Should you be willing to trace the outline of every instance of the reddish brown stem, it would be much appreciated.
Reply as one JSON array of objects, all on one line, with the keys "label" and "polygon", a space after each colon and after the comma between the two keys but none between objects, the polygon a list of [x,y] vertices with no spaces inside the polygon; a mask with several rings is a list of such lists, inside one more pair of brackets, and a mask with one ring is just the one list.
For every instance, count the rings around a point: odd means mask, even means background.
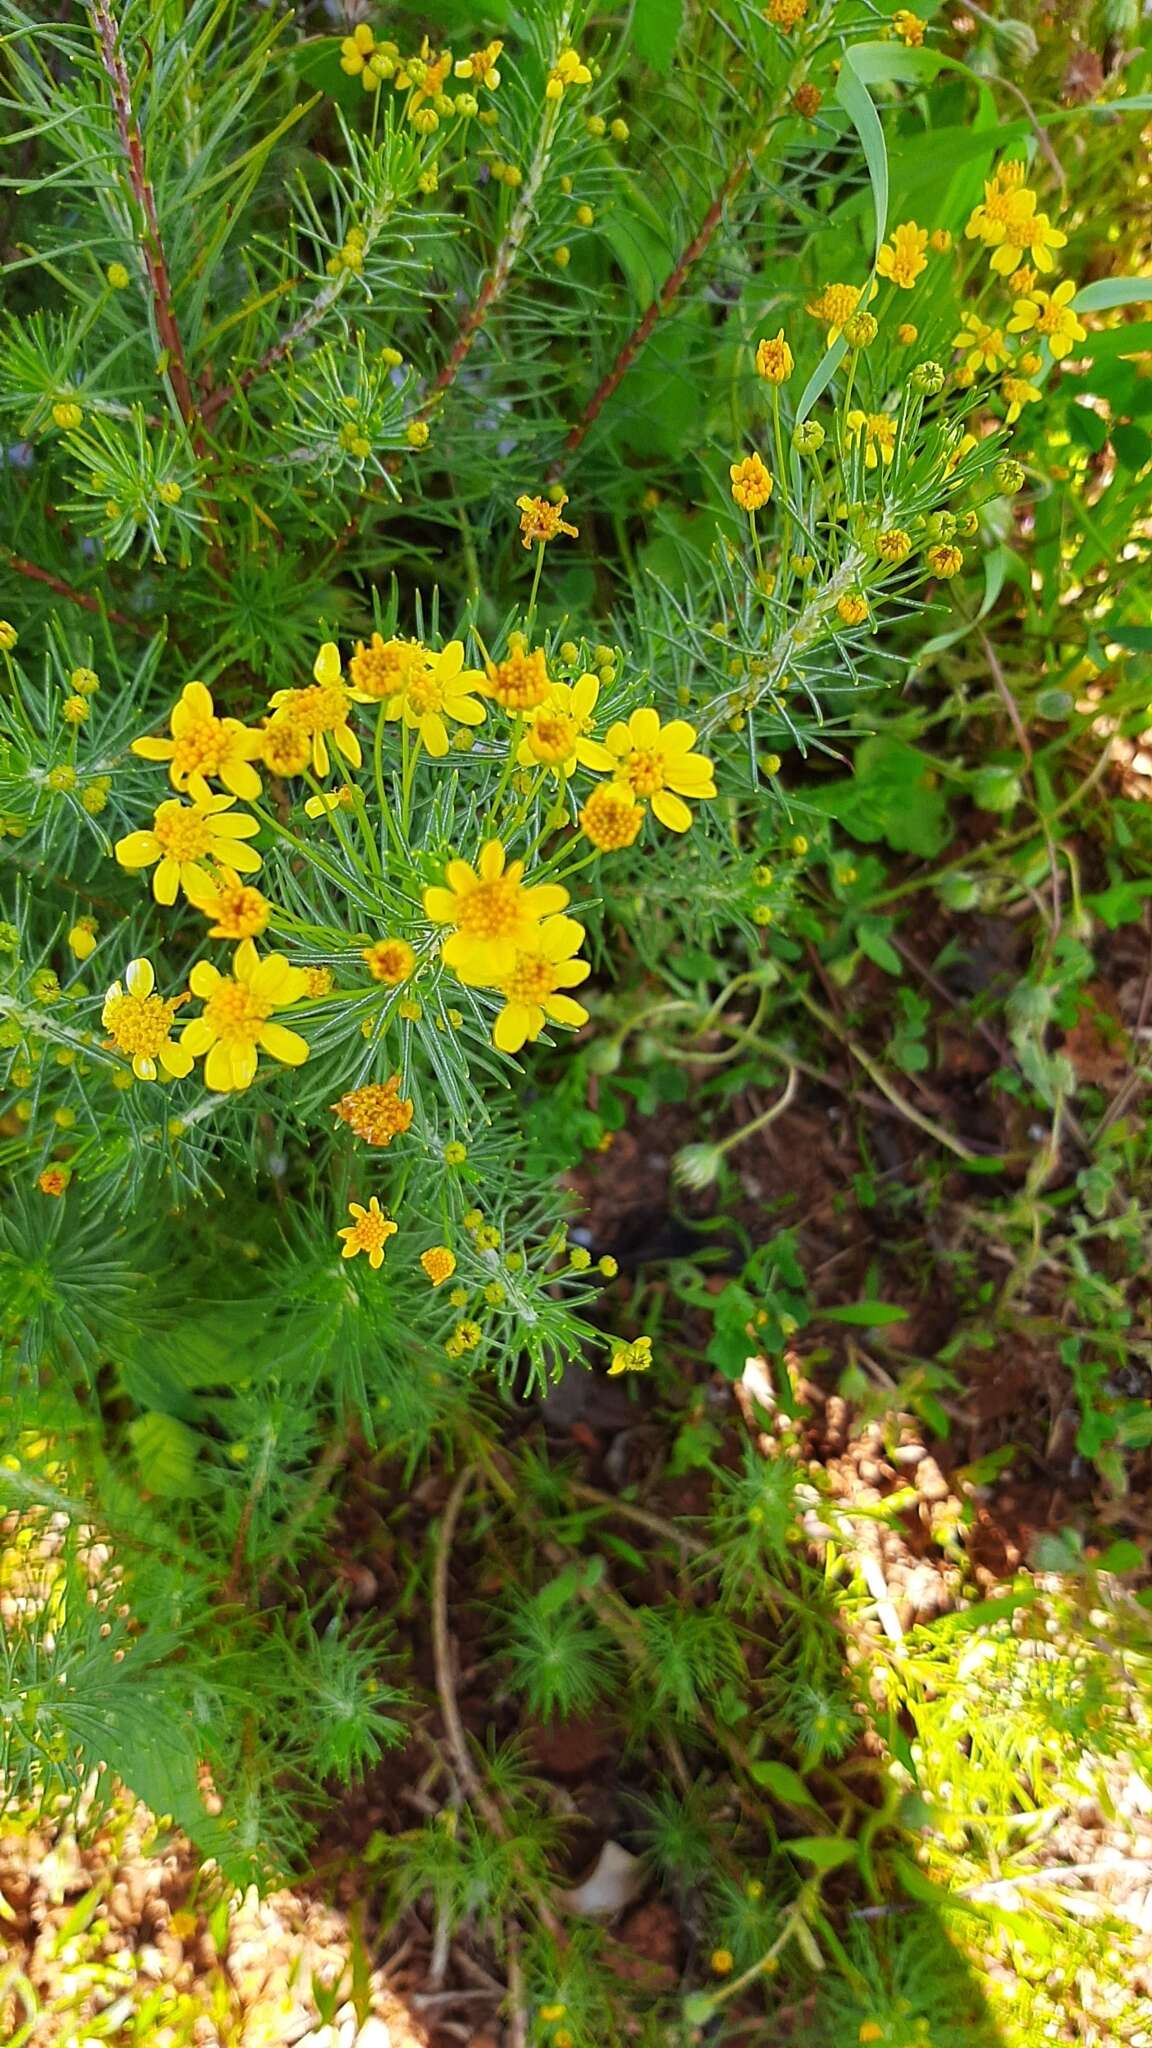
[{"label": "reddish brown stem", "polygon": [[578,449],[606,404],[620,384],[635,358],[645,345],[658,321],[675,303],[691,270],[707,249],[723,216],[725,208],[747,176],[751,161],[750,155],[735,167],[710,205],[696,233],[685,248],[657,298],[651,302],[593,395],[580,419],[567,435],[561,457],[553,465],[549,475],[555,477],[563,467],[564,459]]},{"label": "reddish brown stem", "polygon": [[150,628],[111,608],[103,607],[96,598],[73,588],[69,584],[24,558],[6,553],[5,559],[9,567],[18,574],[43,585],[70,602],[92,613],[103,617],[144,637],[150,637]]},{"label": "reddish brown stem", "polygon": [[108,0],[91,0],[92,15],[99,37],[103,65],[110,82],[114,112],[121,145],[127,163],[130,186],[141,216],[141,243],[151,285],[157,333],[167,358],[169,379],[183,420],[191,426],[197,413],[180,331],[173,308],[171,285],[159,225],[154,192],[146,170],[142,138],[132,104],[130,82],[120,51],[119,27]]}]

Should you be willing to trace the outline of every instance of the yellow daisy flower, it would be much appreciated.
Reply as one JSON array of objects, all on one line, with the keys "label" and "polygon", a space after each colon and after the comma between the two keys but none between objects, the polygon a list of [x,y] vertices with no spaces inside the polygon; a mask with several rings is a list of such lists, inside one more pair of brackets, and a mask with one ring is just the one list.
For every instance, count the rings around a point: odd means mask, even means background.
[{"label": "yellow daisy flower", "polygon": [[154,1080],[168,1076],[182,1078],[190,1072],[194,1062],[191,1052],[171,1038],[176,1011],[187,998],[185,994],[167,1000],[155,993],[155,972],[150,962],[139,957],[129,962],[123,982],[117,980],[108,988],[102,1011],[102,1024],[111,1033],[108,1045],[131,1059],[133,1073],[141,1080]]},{"label": "yellow daisy flower", "polygon": [[471,692],[486,687],[486,679],[480,671],[463,669],[464,650],[462,641],[450,641],[439,654],[426,657],[426,666],[410,665],[403,687],[386,701],[384,717],[402,721],[408,728],[417,730],[427,752],[435,758],[443,758],[449,751],[450,742],[446,719],[472,727],[482,724],[486,716],[485,708]]},{"label": "yellow daisy flower", "polygon": [[388,699],[405,689],[413,672],[424,669],[432,658],[420,642],[393,637],[385,641],[379,632],[374,632],[368,645],[358,641],[348,665],[352,686],[350,693],[354,701],[367,703]]},{"label": "yellow daisy flower", "polygon": [[615,759],[602,744],[588,737],[600,689],[599,677],[589,672],[582,675],[574,684],[555,683],[544,702],[529,712],[525,734],[517,751],[517,764],[526,767],[545,765],[567,778],[581,765],[600,772],[612,770]]},{"label": "yellow daisy flower", "polygon": [[985,247],[996,248],[1005,241],[1010,226],[1017,224],[1033,213],[1036,205],[1036,195],[1023,184],[1024,166],[1018,162],[1000,165],[991,179],[984,183],[984,200],[974,208],[965,227],[966,239],[978,239]]},{"label": "yellow daisy flower", "polygon": [[625,1372],[649,1370],[652,1363],[652,1340],[650,1336],[642,1336],[630,1343],[614,1349],[608,1372],[609,1377],[619,1376]]},{"label": "yellow daisy flower", "polygon": [[357,24],[352,33],[341,41],[340,67],[348,76],[359,76],[363,88],[368,91],[376,90],[380,81],[369,65],[376,46],[373,30],[367,23],[362,22]]},{"label": "yellow daisy flower", "polygon": [[367,1253],[370,1267],[377,1271],[384,1262],[384,1248],[389,1238],[397,1233],[398,1225],[382,1211],[377,1197],[372,1196],[367,1209],[355,1202],[348,1203],[349,1213],[354,1219],[353,1223],[340,1229],[336,1234],[343,1240],[342,1257],[348,1260],[363,1251]]},{"label": "yellow daisy flower", "polygon": [[488,662],[486,677],[481,687],[484,695],[491,697],[512,715],[522,715],[543,704],[553,688],[544,649],[528,650],[524,634],[517,632],[510,635],[508,653],[500,662]]},{"label": "yellow daisy flower", "polygon": [[965,367],[976,373],[984,369],[994,373],[1008,359],[1009,353],[1002,330],[984,321],[975,312],[967,311],[961,315],[961,330],[953,337],[952,346],[965,351]]},{"label": "yellow daisy flower", "polygon": [[791,377],[794,367],[793,354],[781,328],[775,338],[763,338],[758,342],[755,354],[755,368],[758,375],[766,381],[776,385],[782,385]]},{"label": "yellow daisy flower", "polygon": [[496,65],[504,47],[503,41],[497,40],[455,63],[454,72],[457,78],[470,78],[480,85],[494,91],[500,84],[501,74]]},{"label": "yellow daisy flower", "polygon": [[697,801],[716,796],[712,761],[694,751],[696,729],[681,719],[662,726],[657,711],[648,706],[634,711],[628,721],[612,725],[606,736],[606,748],[615,757],[614,780],[630,788],[638,799],[649,801],[656,818],[670,830],[685,832],[693,821],[685,796]]},{"label": "yellow daisy flower", "polygon": [[201,891],[197,882],[186,893],[196,909],[213,921],[209,930],[209,937],[238,941],[258,937],[267,926],[271,911],[269,900],[255,887],[245,883],[232,867],[224,867],[209,877],[207,888]]},{"label": "yellow daisy flower", "polygon": [[878,274],[905,290],[912,290],[917,279],[928,268],[925,253],[928,243],[928,231],[909,221],[896,227],[878,253],[876,266]]},{"label": "yellow daisy flower", "polygon": [[574,48],[566,48],[559,56],[549,75],[545,90],[546,99],[553,100],[560,99],[567,86],[591,83],[591,71],[583,62]]},{"label": "yellow daisy flower", "polygon": [[382,939],[361,952],[373,979],[387,986],[399,986],[411,976],[416,963],[415,951],[407,941],[397,938]]},{"label": "yellow daisy flower", "polygon": [[1052,358],[1058,361],[1070,354],[1075,344],[1085,339],[1087,331],[1074,312],[1071,303],[1077,289],[1073,280],[1065,279],[1050,292],[1039,287],[1029,298],[1017,300],[1013,308],[1013,317],[1008,324],[1008,332],[1015,333],[1034,331],[1046,338]]},{"label": "yellow daisy flower", "polygon": [[861,288],[843,283],[832,283],[824,286],[815,299],[807,304],[805,309],[811,316],[827,325],[826,341],[829,347],[837,340],[846,322],[856,310],[861,298]]},{"label": "yellow daisy flower", "polygon": [[1005,415],[1006,424],[1013,425],[1027,404],[1038,402],[1042,397],[1042,390],[1023,377],[1005,374],[1000,383],[1000,390],[1008,408]]},{"label": "yellow daisy flower", "polygon": [[445,1246],[433,1246],[421,1254],[419,1262],[433,1287],[438,1287],[454,1274],[457,1264],[456,1258],[451,1249]]},{"label": "yellow daisy flower", "polygon": [[738,462],[730,465],[731,495],[737,506],[752,513],[767,504],[773,492],[774,481],[757,451]]},{"label": "yellow daisy flower", "polygon": [[352,810],[359,793],[351,785],[342,784],[335,790],[314,794],[306,799],[303,807],[306,815],[312,819],[318,819],[328,815],[338,809]]},{"label": "yellow daisy flower", "polygon": [[187,682],[169,718],[170,739],[143,737],[132,742],[131,751],[144,759],[169,762],[169,778],[177,790],[188,790],[193,778],[218,780],[236,796],[249,801],[261,795],[261,781],[252,764],[263,752],[263,734],[245,727],[238,719],[216,717],[212,694],[199,680]]},{"label": "yellow daisy flower", "polygon": [[335,643],[324,643],[313,665],[314,684],[311,688],[279,690],[269,702],[280,715],[285,715],[310,738],[312,767],[318,776],[327,775],[330,765],[326,737],[329,733],[337,750],[354,766],[359,766],[362,758],[360,744],[348,721],[348,711],[352,698],[343,682],[339,652]]},{"label": "yellow daisy flower", "polygon": [[232,975],[222,975],[213,964],[201,960],[191,969],[190,987],[204,1004],[201,1015],[184,1026],[180,1046],[195,1057],[205,1056],[204,1083],[211,1091],[224,1092],[246,1089],[254,1079],[261,1049],[277,1061],[296,1067],[309,1058],[309,1045],[300,1035],[274,1020],[274,1012],[301,999],[308,992],[306,971],[293,966],[281,955],[272,953],[260,958],[252,941],[246,938],[235,950]]},{"label": "yellow daisy flower", "polygon": [[897,422],[894,416],[886,413],[868,413],[852,408],[845,417],[849,440],[854,445],[863,432],[865,467],[874,470],[882,460],[885,466],[892,462],[896,444]]},{"label": "yellow daisy flower", "polygon": [[259,853],[241,842],[259,833],[259,822],[246,813],[232,811],[233,796],[205,794],[188,803],[177,798],[164,801],[156,808],[152,829],[132,832],[115,844],[115,856],[119,864],[131,870],[155,866],[152,886],[155,899],[166,906],[174,903],[180,888],[191,901],[211,888],[211,877],[202,863],[210,862],[219,867],[252,872],[262,865]]},{"label": "yellow daisy flower", "polygon": [[513,970],[518,949],[530,947],[540,920],[565,910],[569,900],[568,891],[556,884],[523,885],[523,861],[507,864],[505,849],[498,840],[489,840],[481,849],[477,870],[459,858],[447,862],[446,886],[426,889],[423,907],[434,922],[456,927],[442,945],[442,960],[462,982],[474,986],[492,985]]},{"label": "yellow daisy flower", "polygon": [[1067,234],[1054,227],[1045,213],[1033,211],[1034,206],[1007,221],[1003,238],[991,257],[991,268],[996,274],[1007,275],[1015,271],[1023,254],[1027,254],[1036,268],[1042,271],[1052,271],[1056,266],[1053,251],[1067,245]]},{"label": "yellow daisy flower", "polygon": [[579,815],[579,824],[584,835],[601,852],[615,851],[632,845],[638,836],[644,821],[644,806],[637,802],[632,787],[616,782],[609,782],[597,786],[589,795]]},{"label": "yellow daisy flower", "polygon": [[515,501],[521,514],[520,527],[524,549],[529,549],[536,543],[546,544],[561,534],[574,538],[578,537],[580,531],[561,517],[563,508],[568,502],[567,494],[563,492],[554,503],[539,496],[522,495]]},{"label": "yellow daisy flower", "polygon": [[371,1145],[387,1147],[394,1137],[407,1131],[413,1122],[414,1105],[411,1099],[400,1098],[399,1091],[401,1083],[399,1074],[395,1074],[385,1083],[369,1083],[342,1096],[332,1109],[337,1118],[348,1125],[356,1135]]},{"label": "yellow daisy flower", "polygon": [[517,949],[512,969],[493,984],[506,1000],[494,1023],[493,1042],[500,1051],[515,1055],[527,1041],[537,1040],[549,1020],[577,1029],[589,1019],[586,1009],[562,991],[581,984],[590,974],[590,964],[574,957],[584,940],[584,927],[567,916],[551,916],[542,921],[529,946]]},{"label": "yellow daisy flower", "polygon": [[301,774],[311,765],[313,744],[309,729],[286,711],[276,714],[264,724],[261,734],[262,751],[261,758],[272,774],[279,777]]}]

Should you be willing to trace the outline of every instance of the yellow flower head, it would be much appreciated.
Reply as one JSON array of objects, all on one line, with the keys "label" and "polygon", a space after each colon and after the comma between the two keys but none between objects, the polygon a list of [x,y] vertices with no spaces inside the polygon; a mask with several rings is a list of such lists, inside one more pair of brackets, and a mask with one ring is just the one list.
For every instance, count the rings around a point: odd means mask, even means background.
[{"label": "yellow flower head", "polygon": [[575,539],[580,531],[561,517],[563,508],[568,502],[567,494],[563,492],[555,502],[536,496],[522,495],[515,501],[521,514],[520,527],[524,548],[529,549],[536,543],[545,544],[562,534]]},{"label": "yellow flower head", "polygon": [[866,598],[860,592],[846,592],[838,599],[836,609],[841,622],[850,628],[864,623],[868,616],[868,606]]},{"label": "yellow flower head", "polygon": [[332,990],[334,982],[333,970],[327,966],[314,966],[303,969],[306,979],[305,995],[310,998],[320,998],[326,995]]},{"label": "yellow flower head", "polygon": [[485,721],[485,708],[471,692],[486,689],[486,679],[480,671],[463,669],[464,649],[461,640],[451,641],[439,654],[426,656],[423,665],[409,664],[404,684],[386,701],[385,717],[402,720],[408,728],[417,730],[425,748],[435,759],[447,755],[450,743],[446,719],[474,728]]},{"label": "yellow flower head", "polygon": [[9,653],[16,647],[18,640],[18,632],[9,620],[0,619],[0,652]]},{"label": "yellow flower head", "polygon": [[457,1264],[456,1257],[449,1247],[438,1245],[427,1249],[420,1256],[419,1262],[432,1286],[439,1287],[455,1273]]},{"label": "yellow flower head", "polygon": [[877,551],[883,561],[890,564],[900,564],[912,550],[912,538],[904,529],[892,528],[881,532],[877,539]]},{"label": "yellow flower head", "polygon": [[368,646],[359,641],[349,663],[353,699],[358,702],[372,702],[388,699],[405,690],[412,674],[427,666],[431,658],[421,643],[394,637],[386,641],[375,631]]},{"label": "yellow flower head", "polygon": [[414,1106],[411,1100],[399,1097],[400,1075],[394,1074],[387,1082],[367,1084],[344,1095],[332,1107],[337,1118],[348,1125],[356,1135],[372,1146],[387,1147],[394,1137],[407,1131],[413,1120]]},{"label": "yellow flower head", "polygon": [[1067,245],[1067,235],[1054,227],[1045,213],[1037,211],[1030,209],[1006,221],[1003,239],[991,255],[991,268],[996,274],[1007,275],[1017,269],[1022,255],[1027,255],[1039,271],[1052,271],[1056,266],[1053,251]]},{"label": "yellow flower head", "polygon": [[1005,418],[1008,425],[1014,424],[1027,404],[1038,402],[1042,396],[1042,391],[1025,377],[1006,375],[1000,380],[1000,390],[1007,407]]},{"label": "yellow flower head", "polygon": [[730,1950],[723,1948],[718,1948],[712,1952],[710,1959],[710,1967],[714,1974],[723,1976],[731,1973],[734,1966],[734,1957]]},{"label": "yellow flower head", "polygon": [[631,787],[617,782],[603,783],[592,791],[578,817],[583,835],[601,852],[620,850],[633,844],[643,826],[644,806],[637,802]]},{"label": "yellow flower head", "polygon": [[82,961],[88,958],[96,950],[96,920],[90,917],[80,917],[67,934],[67,944],[76,959]]},{"label": "yellow flower head", "polygon": [[212,883],[203,863],[207,861],[221,867],[249,872],[259,869],[262,856],[242,842],[259,832],[259,821],[245,813],[232,811],[233,796],[204,794],[190,802],[170,798],[156,808],[152,829],[134,832],[116,842],[115,855],[119,864],[131,870],[154,866],[153,893],[159,903],[171,906],[180,888],[190,900],[210,889]]},{"label": "yellow flower head", "polygon": [[896,329],[896,338],[901,345],[907,347],[915,343],[918,338],[918,329],[913,323],[901,323]]},{"label": "yellow flower head", "polygon": [[756,373],[764,380],[776,385],[782,385],[791,377],[794,367],[793,354],[781,328],[774,339],[761,338],[757,346],[755,356]]},{"label": "yellow flower head", "polygon": [[895,33],[905,46],[910,48],[919,47],[923,44],[925,35],[925,23],[914,13],[904,8],[895,12],[892,18],[892,26]]},{"label": "yellow flower head", "polygon": [[359,742],[347,719],[352,696],[342,681],[339,651],[335,643],[324,643],[313,666],[314,686],[303,689],[286,689],[276,692],[270,701],[276,711],[286,716],[310,737],[312,767],[318,776],[327,775],[330,763],[325,735],[331,734],[335,747],[354,766],[360,766],[362,756]]},{"label": "yellow flower head", "polygon": [[591,82],[591,71],[582,61],[574,48],[567,48],[560,55],[551,71],[545,88],[546,98],[552,100],[560,99],[566,87],[578,84],[583,85]]},{"label": "yellow flower head", "polygon": [[169,718],[169,739],[144,737],[132,742],[132,751],[144,759],[169,762],[169,777],[175,789],[187,790],[195,777],[201,786],[207,777],[219,781],[236,796],[248,801],[261,795],[261,781],[252,763],[260,758],[265,737],[233,718],[217,718],[211,693],[201,681],[187,682]]},{"label": "yellow flower head", "polygon": [[191,989],[203,1002],[202,1014],[187,1024],[181,1034],[181,1048],[194,1057],[205,1056],[204,1081],[210,1091],[225,1092],[246,1089],[255,1077],[260,1049],[284,1065],[299,1066],[309,1058],[309,1045],[300,1035],[274,1020],[274,1012],[298,1001],[307,994],[307,974],[275,952],[260,958],[251,939],[244,939],[234,951],[232,975],[223,975],[208,961],[197,962],[189,975]]},{"label": "yellow flower head", "polygon": [[1009,352],[1002,330],[984,321],[975,312],[967,311],[961,315],[961,331],[953,337],[952,346],[965,351],[964,366],[975,374],[983,370],[994,372],[1008,360]]},{"label": "yellow flower head", "polygon": [[60,1198],[65,1194],[71,1179],[71,1169],[66,1166],[58,1165],[45,1168],[38,1175],[37,1184],[41,1192],[54,1198]]},{"label": "yellow flower head", "polygon": [[507,864],[505,850],[498,840],[490,840],[481,849],[477,871],[461,859],[449,860],[446,871],[447,886],[426,889],[424,903],[427,915],[435,922],[456,927],[442,945],[442,960],[462,982],[475,986],[493,985],[513,970],[518,950],[531,946],[539,922],[566,909],[569,892],[554,883],[524,887],[522,860]]},{"label": "yellow flower head", "polygon": [[137,1079],[153,1080],[167,1076],[182,1078],[192,1070],[193,1053],[171,1038],[176,1011],[186,999],[186,994],[167,1000],[155,993],[155,972],[147,959],[133,959],[126,968],[124,982],[115,981],[106,993],[101,1021],[110,1034],[109,1047],[129,1057]]},{"label": "yellow flower head", "polygon": [[911,221],[896,227],[878,253],[876,266],[879,275],[887,279],[902,289],[911,290],[919,277],[927,267],[925,252],[929,239],[927,231]]},{"label": "yellow flower head", "polygon": [[613,768],[614,760],[603,745],[588,737],[601,685],[597,676],[588,671],[573,684],[554,683],[545,701],[529,712],[525,735],[517,751],[517,763],[524,767],[543,765],[568,778],[579,764],[601,772]]},{"label": "yellow flower head", "polygon": [[279,777],[301,774],[311,765],[313,742],[309,729],[287,712],[280,712],[266,722],[261,731],[261,758],[272,774]]},{"label": "yellow flower head", "polygon": [[861,288],[843,283],[826,284],[816,299],[807,304],[805,310],[814,318],[825,324],[827,345],[831,346],[839,336],[846,322],[856,310],[861,297]]},{"label": "yellow flower head", "polygon": [[433,52],[428,37],[424,36],[419,57],[405,60],[394,79],[395,90],[410,92],[409,113],[420,108],[425,101],[435,99],[442,91],[446,80],[452,71],[453,59],[450,51]]},{"label": "yellow flower head", "polygon": [[376,47],[374,33],[367,23],[358,23],[350,36],[342,39],[340,60],[341,68],[348,76],[359,76],[363,88],[368,91],[376,90],[380,81],[370,63]]},{"label": "yellow flower head", "polygon": [[962,550],[950,544],[940,544],[927,550],[926,561],[933,572],[943,579],[950,579],[958,574],[963,564],[964,558]]},{"label": "yellow flower head", "polygon": [[517,949],[512,969],[494,984],[505,1000],[493,1028],[493,1042],[499,1050],[515,1055],[527,1041],[537,1040],[549,1020],[577,1029],[588,1020],[588,1011],[563,991],[581,984],[591,971],[588,962],[574,958],[585,936],[584,928],[572,918],[560,915],[545,918],[527,945]]},{"label": "yellow flower head", "polygon": [[378,1198],[372,1196],[367,1209],[355,1202],[349,1203],[349,1214],[355,1219],[351,1225],[341,1228],[337,1234],[343,1241],[342,1258],[349,1259],[361,1252],[366,1252],[372,1269],[377,1270],[383,1263],[385,1246],[389,1238],[397,1233],[398,1226],[381,1209]]},{"label": "yellow flower head", "polygon": [[1046,337],[1053,360],[1062,360],[1071,352],[1075,344],[1085,339],[1087,331],[1074,312],[1071,304],[1076,288],[1072,279],[1065,279],[1050,292],[1039,287],[1029,298],[1015,301],[1012,317],[1008,324],[1010,333],[1032,332]]},{"label": "yellow flower head", "polygon": [[232,867],[224,867],[208,878],[207,886],[201,890],[197,881],[185,892],[197,910],[212,920],[209,937],[238,941],[258,937],[268,925],[271,908],[267,898],[255,887],[245,883]]},{"label": "yellow flower head", "polygon": [[509,652],[500,662],[488,662],[486,679],[482,686],[484,694],[494,699],[512,715],[521,715],[534,709],[545,701],[553,686],[548,672],[546,656],[543,649],[528,650],[524,635],[514,632],[509,638]]},{"label": "yellow flower head", "polygon": [[373,979],[387,986],[399,986],[410,977],[414,969],[416,956],[410,944],[402,938],[383,939],[363,950],[362,955]]},{"label": "yellow flower head", "polygon": [[692,824],[692,813],[684,798],[699,801],[716,795],[712,763],[706,756],[694,752],[696,729],[681,719],[662,726],[656,709],[647,707],[634,711],[627,722],[617,722],[606,734],[606,748],[615,759],[614,782],[626,786],[640,802],[650,802],[656,818],[670,830],[683,833]]},{"label": "yellow flower head", "polygon": [[626,1372],[648,1370],[652,1363],[652,1338],[645,1335],[626,1345],[620,1346],[613,1351],[611,1363],[608,1369],[608,1376],[618,1376]]},{"label": "yellow flower head", "polygon": [[359,794],[351,785],[342,784],[335,790],[317,793],[306,799],[304,806],[305,814],[312,819],[318,819],[329,815],[337,810],[352,810]]},{"label": "yellow flower head", "polygon": [[753,513],[769,502],[774,486],[774,481],[757,451],[729,467],[732,497],[739,508]]},{"label": "yellow flower head", "polygon": [[855,444],[863,434],[865,467],[875,469],[882,460],[886,467],[893,459],[896,444],[897,422],[893,415],[885,413],[867,413],[853,408],[846,416],[846,424],[850,443]]},{"label": "yellow flower head", "polygon": [[773,25],[785,33],[789,32],[803,21],[808,11],[808,0],[769,0],[764,10],[765,18]]},{"label": "yellow flower head", "polygon": [[1010,227],[1016,226],[1035,212],[1036,195],[1024,185],[1024,167],[1022,163],[1013,162],[1000,165],[991,179],[984,182],[984,200],[973,209],[965,228],[965,238],[980,240],[985,247],[996,248],[1005,242]]},{"label": "yellow flower head", "polygon": [[493,91],[499,86],[501,78],[497,63],[504,46],[503,41],[497,40],[466,57],[456,61],[454,68],[455,76],[459,78],[470,78],[483,87]]}]

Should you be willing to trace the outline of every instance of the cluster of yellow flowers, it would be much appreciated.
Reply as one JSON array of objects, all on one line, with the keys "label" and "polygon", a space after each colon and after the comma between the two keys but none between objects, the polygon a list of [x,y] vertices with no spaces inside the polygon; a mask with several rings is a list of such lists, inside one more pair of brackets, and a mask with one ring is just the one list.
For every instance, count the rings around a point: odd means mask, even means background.
[{"label": "cluster of yellow flowers", "polygon": [[[499,60],[505,46],[497,39],[457,60],[449,49],[434,49],[425,35],[417,55],[404,57],[394,42],[378,39],[370,25],[360,22],[340,44],[340,67],[349,77],[358,77],[365,92],[376,93],[382,84],[390,83],[396,92],[406,94],[405,116],[421,134],[432,134],[443,116],[476,114],[477,106],[474,94],[468,91],[453,96],[445,90],[450,77],[491,93],[500,86]],[[568,88],[590,84],[593,73],[574,48],[564,47],[550,68],[545,87],[546,100],[560,100]]]},{"label": "cluster of yellow flowers", "polygon": [[377,92],[382,83],[390,83],[396,92],[406,94],[405,117],[422,135],[434,132],[442,116],[476,114],[476,97],[467,91],[454,97],[445,90],[451,76],[493,93],[501,83],[498,63],[504,44],[496,40],[457,61],[450,50],[433,50],[426,35],[417,54],[404,58],[395,42],[377,39],[373,28],[362,22],[341,43],[340,66],[348,76],[357,77],[366,92]]}]

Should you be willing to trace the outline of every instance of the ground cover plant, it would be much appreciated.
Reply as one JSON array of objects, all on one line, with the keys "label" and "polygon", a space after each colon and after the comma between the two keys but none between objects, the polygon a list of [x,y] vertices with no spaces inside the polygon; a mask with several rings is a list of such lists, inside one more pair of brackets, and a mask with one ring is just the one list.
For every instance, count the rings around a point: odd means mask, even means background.
[{"label": "ground cover plant", "polygon": [[[1149,1162],[1142,1111],[1150,1017],[1152,210],[1148,28],[1121,7],[1023,19],[798,1],[349,9],[149,0],[52,12],[0,0],[1,193],[0,1045],[1,2013],[16,2040],[251,2040],[229,1951],[244,1887],[308,1882],[353,1909],[350,1973],[314,1992],[315,2021],[369,2020],[379,1967],[433,2040],[887,2043],[1147,2040]],[[132,1961],[155,1947],[123,1881],[145,1831],[171,1969]]]}]

